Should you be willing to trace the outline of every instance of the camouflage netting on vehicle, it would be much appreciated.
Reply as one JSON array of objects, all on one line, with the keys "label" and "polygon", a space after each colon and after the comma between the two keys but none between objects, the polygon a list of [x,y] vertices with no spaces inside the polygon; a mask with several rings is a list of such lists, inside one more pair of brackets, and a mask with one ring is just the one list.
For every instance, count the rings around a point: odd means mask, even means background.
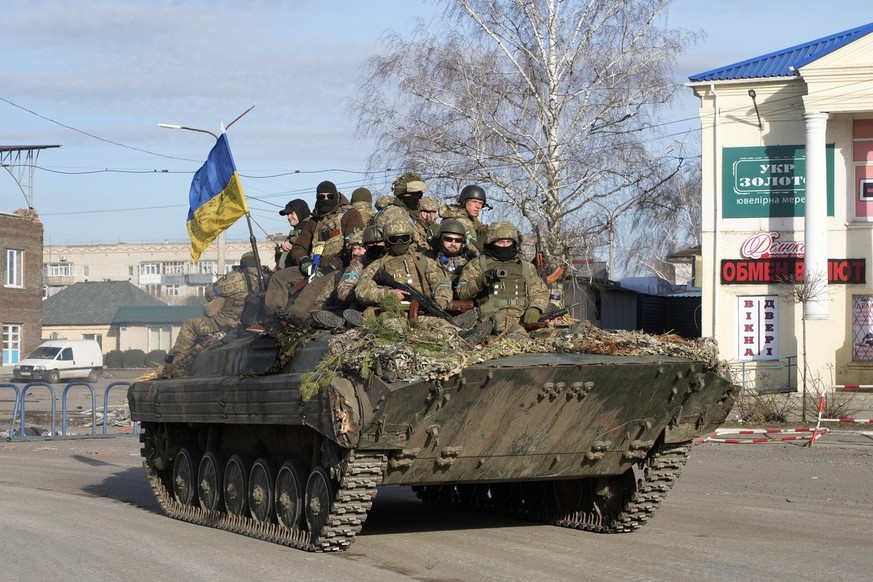
[{"label": "camouflage netting on vehicle", "polygon": [[727,363],[719,359],[717,344],[711,339],[688,340],[673,334],[656,336],[636,331],[606,331],[584,322],[569,328],[547,328],[528,333],[489,337],[482,345],[472,346],[459,336],[457,329],[439,319],[424,317],[418,323],[403,319],[369,318],[366,327],[349,330],[330,339],[330,354],[322,359],[313,375],[304,381],[305,392],[309,394],[328,383],[333,375],[340,372],[355,374],[365,378],[374,373],[387,381],[444,380],[461,372],[466,366],[504,356],[528,353],[580,353],[625,356],[661,355],[685,358],[702,362],[707,368],[723,374],[727,369]]}]

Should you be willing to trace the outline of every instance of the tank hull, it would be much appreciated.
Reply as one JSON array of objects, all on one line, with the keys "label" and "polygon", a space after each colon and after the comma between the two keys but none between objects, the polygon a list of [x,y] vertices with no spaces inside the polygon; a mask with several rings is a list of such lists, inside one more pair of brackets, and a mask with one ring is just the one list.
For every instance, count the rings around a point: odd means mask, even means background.
[{"label": "tank hull", "polygon": [[[339,373],[312,395],[304,389],[307,377],[328,350],[328,334],[307,339],[277,373],[275,346],[264,340],[241,340],[198,355],[187,378],[135,382],[128,391],[132,416],[144,426],[144,464],[157,494],[174,518],[186,512],[172,504],[197,506],[193,499],[183,499],[172,489],[179,478],[194,480],[184,469],[210,450],[224,460],[234,456],[267,466],[270,480],[278,467],[293,463],[318,484],[322,471],[337,491],[327,491],[333,501],[350,492],[368,509],[378,485],[412,485],[425,501],[501,512],[555,524],[597,531],[630,531],[645,522],[627,511],[636,503],[646,504],[646,520],[673,482],[694,438],[712,432],[726,417],[732,405],[735,388],[730,381],[696,361],[668,356],[609,356],[569,353],[525,354],[496,358],[467,366],[458,373],[439,380],[387,381],[391,376],[372,374],[365,379]],[[307,549],[344,549],[348,544],[327,542],[317,523],[313,531],[301,522],[273,540]],[[248,524],[254,533],[276,525],[276,509],[270,518]],[[354,483],[355,466],[366,466],[366,486]],[[306,492],[299,494],[302,505],[309,503]],[[654,488],[644,500],[646,487]]]}]

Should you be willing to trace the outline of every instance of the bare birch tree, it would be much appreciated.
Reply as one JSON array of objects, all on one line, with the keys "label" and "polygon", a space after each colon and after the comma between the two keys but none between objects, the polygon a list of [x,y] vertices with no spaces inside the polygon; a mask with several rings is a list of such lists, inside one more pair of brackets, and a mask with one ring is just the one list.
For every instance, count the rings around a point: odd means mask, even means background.
[{"label": "bare birch tree", "polygon": [[700,245],[702,224],[701,203],[701,172],[699,160],[688,161],[679,173],[672,177],[657,197],[650,197],[634,207],[626,216],[627,222],[621,230],[626,235],[621,251],[626,260],[625,267],[628,271],[671,279],[672,267],[665,262],[664,258],[674,252]]},{"label": "bare birch tree", "polygon": [[389,34],[386,53],[373,58],[353,106],[361,135],[374,138],[378,145],[370,160],[373,167],[392,167],[418,171],[448,199],[459,185],[476,182],[485,185],[489,196],[527,232],[533,231],[549,264],[562,264],[579,255],[590,256],[591,245],[603,228],[604,209],[614,215],[656,197],[682,162],[662,145],[653,148],[658,111],[677,89],[670,72],[676,56],[691,37],[689,33],[660,26],[669,0],[441,0],[447,7],[442,21],[421,24],[407,35]]}]

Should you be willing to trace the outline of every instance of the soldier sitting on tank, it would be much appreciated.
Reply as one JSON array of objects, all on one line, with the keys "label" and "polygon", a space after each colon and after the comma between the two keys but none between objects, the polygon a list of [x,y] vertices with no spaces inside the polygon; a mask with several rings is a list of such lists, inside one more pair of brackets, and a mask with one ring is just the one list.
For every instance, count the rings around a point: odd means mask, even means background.
[{"label": "soldier sitting on tank", "polygon": [[364,187],[359,187],[353,191],[350,199],[352,208],[356,209],[361,214],[364,224],[366,225],[371,223],[376,213],[376,211],[373,206],[372,194],[370,190]]},{"label": "soldier sitting on tank", "polygon": [[336,283],[324,289],[316,302],[318,309],[312,316],[314,327],[321,327],[327,329],[341,329],[345,327],[347,322],[343,317],[343,312],[347,309],[353,309],[362,310],[356,299],[355,289],[365,268],[375,260],[382,257],[386,252],[385,244],[380,229],[375,225],[370,225],[361,232],[353,234],[349,241],[351,252],[351,261],[348,267],[341,273],[337,274]]},{"label": "soldier sitting on tank", "polygon": [[[450,307],[452,302],[451,284],[447,276],[437,263],[412,248],[413,238],[413,230],[411,224],[402,218],[386,223],[382,230],[387,251],[386,255],[373,261],[365,268],[355,289],[357,301],[363,306],[378,306],[385,298],[394,297],[403,303],[409,300],[409,293],[392,285],[399,283],[409,286],[434,302],[439,308],[446,309]],[[360,325],[362,321],[352,317],[349,321],[354,325]]]},{"label": "soldier sitting on tank", "polygon": [[457,219],[465,225],[467,232],[467,243],[470,248],[480,252],[484,244],[488,227],[479,220],[479,216],[483,208],[491,208],[487,203],[487,197],[483,188],[477,185],[467,185],[461,191],[457,204],[445,205],[441,206],[439,213],[442,219]]},{"label": "soldier sitting on tank", "polygon": [[309,218],[311,214],[310,209],[306,201],[299,199],[295,199],[288,202],[283,210],[279,211],[279,214],[287,217],[289,224],[292,228],[285,240],[281,245],[277,245],[276,252],[276,270],[288,267],[294,265],[289,253],[305,223]]},{"label": "soldier sitting on tank", "polygon": [[240,258],[240,264],[206,289],[206,298],[208,302],[204,310],[204,316],[186,320],[182,325],[171,352],[166,356],[165,361],[178,371],[193,353],[195,347],[209,337],[220,333],[225,334],[238,328],[247,295],[258,291],[259,286],[256,256],[251,252],[247,252]]},{"label": "soldier sitting on tank", "polygon": [[374,217],[374,223],[382,227],[388,222],[403,219],[407,220],[411,226],[413,239],[412,248],[417,251],[425,251],[429,249],[430,224],[424,221],[420,214],[420,202],[426,189],[426,185],[417,173],[407,172],[400,176],[392,185],[395,200]]},{"label": "soldier sitting on tank", "polygon": [[436,261],[449,277],[454,288],[462,269],[470,260],[475,258],[477,254],[468,248],[466,242],[466,229],[463,223],[455,219],[447,219],[438,224],[439,230],[431,249],[423,254]]},{"label": "soldier sitting on tank", "polygon": [[482,254],[464,266],[455,288],[458,299],[472,299],[479,310],[480,319],[484,322],[493,322],[490,332],[494,334],[525,332],[520,323],[531,324],[537,323],[549,304],[549,290],[538,274],[535,267],[520,254],[520,239],[517,228],[509,222],[500,221],[492,224],[488,230]]},{"label": "soldier sitting on tank", "polygon": [[[345,241],[353,232],[364,228],[363,220],[359,212],[351,207],[348,201],[336,188],[332,182],[324,181],[316,187],[317,197],[314,212],[301,231],[290,252],[291,258],[299,266],[278,270],[271,278],[265,294],[264,307],[268,313],[286,318],[300,326],[327,281],[319,281],[320,276],[335,271],[344,269],[348,262]],[[291,291],[303,287],[289,303]]]}]

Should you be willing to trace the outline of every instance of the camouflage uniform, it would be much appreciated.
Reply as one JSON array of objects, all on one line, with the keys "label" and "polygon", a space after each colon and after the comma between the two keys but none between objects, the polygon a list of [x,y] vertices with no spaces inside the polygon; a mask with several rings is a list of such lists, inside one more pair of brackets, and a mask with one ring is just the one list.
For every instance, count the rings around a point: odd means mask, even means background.
[{"label": "camouflage uniform", "polygon": [[364,224],[370,224],[376,213],[372,203],[372,193],[366,188],[361,187],[356,189],[352,192],[351,203],[351,207],[359,211],[363,219]]},{"label": "camouflage uniform", "polygon": [[[549,304],[549,290],[538,274],[535,267],[522,256],[517,254],[510,260],[499,260],[487,254],[487,250],[477,258],[470,261],[463,269],[456,286],[456,292],[459,299],[472,299],[478,308],[481,320],[492,316],[494,320],[493,333],[497,334],[518,329],[521,320],[526,311],[532,308],[539,310],[540,314],[546,311]],[[504,233],[513,232],[517,250],[519,243],[516,229],[510,223],[498,222],[493,225],[489,231],[487,243],[504,238],[511,238]],[[494,270],[506,270],[506,276],[502,278],[489,278],[484,274]]]},{"label": "camouflage uniform", "polygon": [[475,250],[481,252],[487,233],[488,227],[482,223],[477,218],[471,217],[465,208],[457,204],[441,205],[439,212],[440,217],[444,220],[449,219],[454,219],[463,223],[467,230],[467,243],[470,248]]},{"label": "camouflage uniform", "polygon": [[358,301],[363,305],[376,305],[385,298],[393,295],[391,287],[377,283],[374,279],[379,271],[383,271],[397,282],[408,284],[425,295],[433,298],[438,305],[445,309],[451,307],[453,297],[449,279],[437,263],[414,250],[410,243],[393,247],[390,242],[393,235],[412,235],[412,227],[406,220],[401,219],[385,224],[382,230],[388,247],[388,254],[370,263],[362,273],[355,290]]},{"label": "camouflage uniform", "polygon": [[213,317],[204,316],[186,320],[182,325],[171,353],[176,354],[186,354],[200,341],[213,334],[221,332],[226,333],[236,328],[245,303],[246,294],[257,292],[259,287],[257,269],[253,266],[233,270],[208,287],[206,291],[206,298],[209,302],[218,297],[224,298],[224,303],[218,314]]},{"label": "camouflage uniform", "polygon": [[413,248],[418,251],[424,251],[429,250],[430,224],[420,218],[418,208],[413,209],[406,206],[400,197],[407,194],[416,194],[420,197],[426,190],[426,185],[418,174],[409,172],[404,174],[393,183],[393,189],[395,196],[391,203],[378,213],[374,219],[374,224],[382,228],[390,222],[401,220],[407,220],[412,227],[413,241]]},{"label": "camouflage uniform", "polygon": [[382,300],[391,295],[391,288],[377,283],[373,280],[378,270],[383,269],[398,282],[406,283],[425,294],[434,298],[437,304],[444,309],[450,308],[452,304],[452,295],[451,284],[446,274],[433,260],[427,258],[422,254],[411,250],[404,254],[396,256],[390,254],[376,260],[367,267],[361,275],[355,290],[358,301],[363,305],[376,305]]}]

